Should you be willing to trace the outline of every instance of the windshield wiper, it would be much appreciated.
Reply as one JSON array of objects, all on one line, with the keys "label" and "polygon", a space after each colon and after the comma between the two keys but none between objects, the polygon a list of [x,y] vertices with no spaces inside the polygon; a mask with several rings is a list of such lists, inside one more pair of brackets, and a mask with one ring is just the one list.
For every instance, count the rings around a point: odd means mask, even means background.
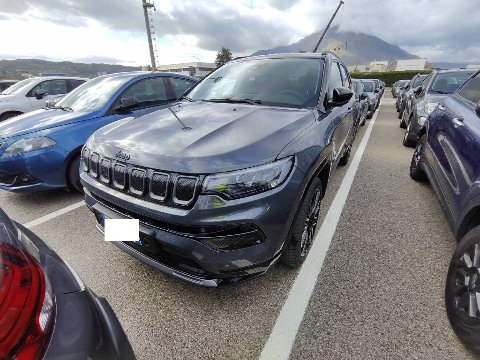
[{"label": "windshield wiper", "polygon": [[195,100],[187,96],[182,96],[177,100],[184,100],[184,99],[191,102],[195,102]]},{"label": "windshield wiper", "polygon": [[446,92],[439,90],[430,89],[430,92],[432,92],[440,94],[451,94],[448,92]]},{"label": "windshield wiper", "polygon": [[206,101],[224,103],[245,103],[249,104],[254,105],[262,104],[261,100],[255,99],[247,99],[249,98],[242,99],[222,98],[215,98],[211,99],[207,99],[203,101]]},{"label": "windshield wiper", "polygon": [[60,109],[64,111],[66,111],[73,112],[74,110],[70,107],[55,106],[51,106],[47,108],[54,109]]}]

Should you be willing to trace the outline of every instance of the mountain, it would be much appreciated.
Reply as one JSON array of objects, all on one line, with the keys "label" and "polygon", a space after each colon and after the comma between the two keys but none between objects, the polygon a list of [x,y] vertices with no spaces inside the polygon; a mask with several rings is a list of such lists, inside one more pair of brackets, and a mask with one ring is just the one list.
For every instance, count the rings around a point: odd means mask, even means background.
[{"label": "mountain", "polygon": [[[377,37],[358,32],[340,32],[337,25],[329,29],[318,50],[320,52],[327,50],[333,51],[342,58],[347,65],[354,65],[367,64],[375,60],[415,59],[419,57],[409,53],[397,46],[386,42]],[[322,32],[315,32],[295,43],[270,49],[258,51],[251,55],[297,52],[311,52],[320,38]],[[347,46],[347,51],[344,50]]]},{"label": "mountain", "polygon": [[92,78],[97,76],[102,73],[109,73],[131,71],[141,70],[141,67],[135,67],[119,65],[92,63],[91,64],[70,62],[69,61],[57,62],[34,59],[17,59],[15,60],[0,60],[0,78],[20,78],[22,74],[31,74],[36,76],[40,73],[55,73],[64,74],[68,76],[75,76]]}]

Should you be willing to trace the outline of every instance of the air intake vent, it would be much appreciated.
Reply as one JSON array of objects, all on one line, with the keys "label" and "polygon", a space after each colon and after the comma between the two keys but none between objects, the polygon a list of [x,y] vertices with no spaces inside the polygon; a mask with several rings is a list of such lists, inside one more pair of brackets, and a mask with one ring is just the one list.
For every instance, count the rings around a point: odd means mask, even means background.
[{"label": "air intake vent", "polygon": [[105,183],[110,183],[110,177],[111,161],[108,159],[102,158],[100,162],[100,179]]},{"label": "air intake vent", "polygon": [[154,172],[152,175],[150,185],[150,196],[155,199],[159,200],[164,201],[167,195],[168,188],[168,184],[170,176],[167,174]]},{"label": "air intake vent", "polygon": [[195,195],[196,186],[199,178],[193,177],[179,176],[176,181],[174,193],[174,202],[175,202],[181,205],[186,205],[190,203],[194,199]]},{"label": "air intake vent", "polygon": [[126,186],[127,168],[125,165],[117,163],[114,167],[113,178],[113,183],[115,187],[119,189],[124,190]]},{"label": "air intake vent", "polygon": [[130,178],[130,191],[135,194],[139,195],[143,195],[145,190],[146,171],[142,169],[140,169],[134,168],[131,173]]},{"label": "air intake vent", "polygon": [[94,154],[91,155],[90,162],[90,173],[94,178],[98,177],[98,169],[99,155],[94,153]]}]

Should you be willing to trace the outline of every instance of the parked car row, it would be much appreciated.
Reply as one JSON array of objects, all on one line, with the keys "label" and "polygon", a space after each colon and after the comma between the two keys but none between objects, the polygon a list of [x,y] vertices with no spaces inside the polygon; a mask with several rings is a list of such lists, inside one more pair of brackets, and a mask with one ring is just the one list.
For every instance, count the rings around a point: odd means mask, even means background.
[{"label": "parked car row", "polygon": [[403,113],[409,114],[401,119],[408,125],[403,144],[409,146],[416,144],[410,167],[410,176],[417,181],[429,181],[440,202],[458,243],[451,260],[447,276],[445,290],[445,304],[449,320],[456,334],[473,351],[480,353],[480,162],[478,156],[480,149],[480,71],[461,69],[452,70],[434,70],[420,84],[417,77],[407,84],[412,92],[408,103],[404,101]]}]

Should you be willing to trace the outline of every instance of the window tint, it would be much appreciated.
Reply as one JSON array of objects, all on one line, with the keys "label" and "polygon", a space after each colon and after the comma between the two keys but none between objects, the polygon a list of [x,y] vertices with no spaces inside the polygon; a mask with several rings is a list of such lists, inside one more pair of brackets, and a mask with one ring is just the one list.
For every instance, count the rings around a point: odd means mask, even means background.
[{"label": "window tint", "polygon": [[49,95],[54,95],[65,94],[67,93],[66,80],[60,79],[56,80],[48,80],[41,83],[34,87],[31,92],[31,95],[34,96],[39,89],[45,90],[48,94]]},{"label": "window tint", "polygon": [[84,80],[80,80],[72,79],[70,80],[68,80],[68,92],[69,92],[86,82]]},{"label": "window tint", "polygon": [[333,96],[333,89],[339,87],[343,87],[343,83],[340,71],[336,62],[332,62],[330,72],[329,79],[328,92],[330,100]]},{"label": "window tint", "polygon": [[477,75],[477,76],[471,79],[457,91],[457,94],[461,97],[475,104],[477,104],[480,100],[480,75]]},{"label": "window tint", "polygon": [[343,82],[343,86],[351,89],[352,87],[351,81],[347,71],[343,65],[339,65],[342,77]]},{"label": "window tint", "polygon": [[170,78],[170,81],[174,90],[176,98],[178,98],[183,95],[184,92],[191,87],[194,83],[192,80],[183,78]]},{"label": "window tint", "polygon": [[414,83],[413,87],[417,87],[421,85],[423,81],[427,76],[428,75],[421,75],[417,77]]},{"label": "window tint", "polygon": [[165,84],[163,78],[151,78],[139,81],[131,85],[119,98],[132,98],[138,103],[138,107],[154,105],[167,103],[169,99],[168,98],[166,89]]},{"label": "window tint", "polygon": [[429,92],[443,94],[451,94],[457,90],[475,71],[459,71],[457,72],[450,72],[438,73],[433,82]]}]

